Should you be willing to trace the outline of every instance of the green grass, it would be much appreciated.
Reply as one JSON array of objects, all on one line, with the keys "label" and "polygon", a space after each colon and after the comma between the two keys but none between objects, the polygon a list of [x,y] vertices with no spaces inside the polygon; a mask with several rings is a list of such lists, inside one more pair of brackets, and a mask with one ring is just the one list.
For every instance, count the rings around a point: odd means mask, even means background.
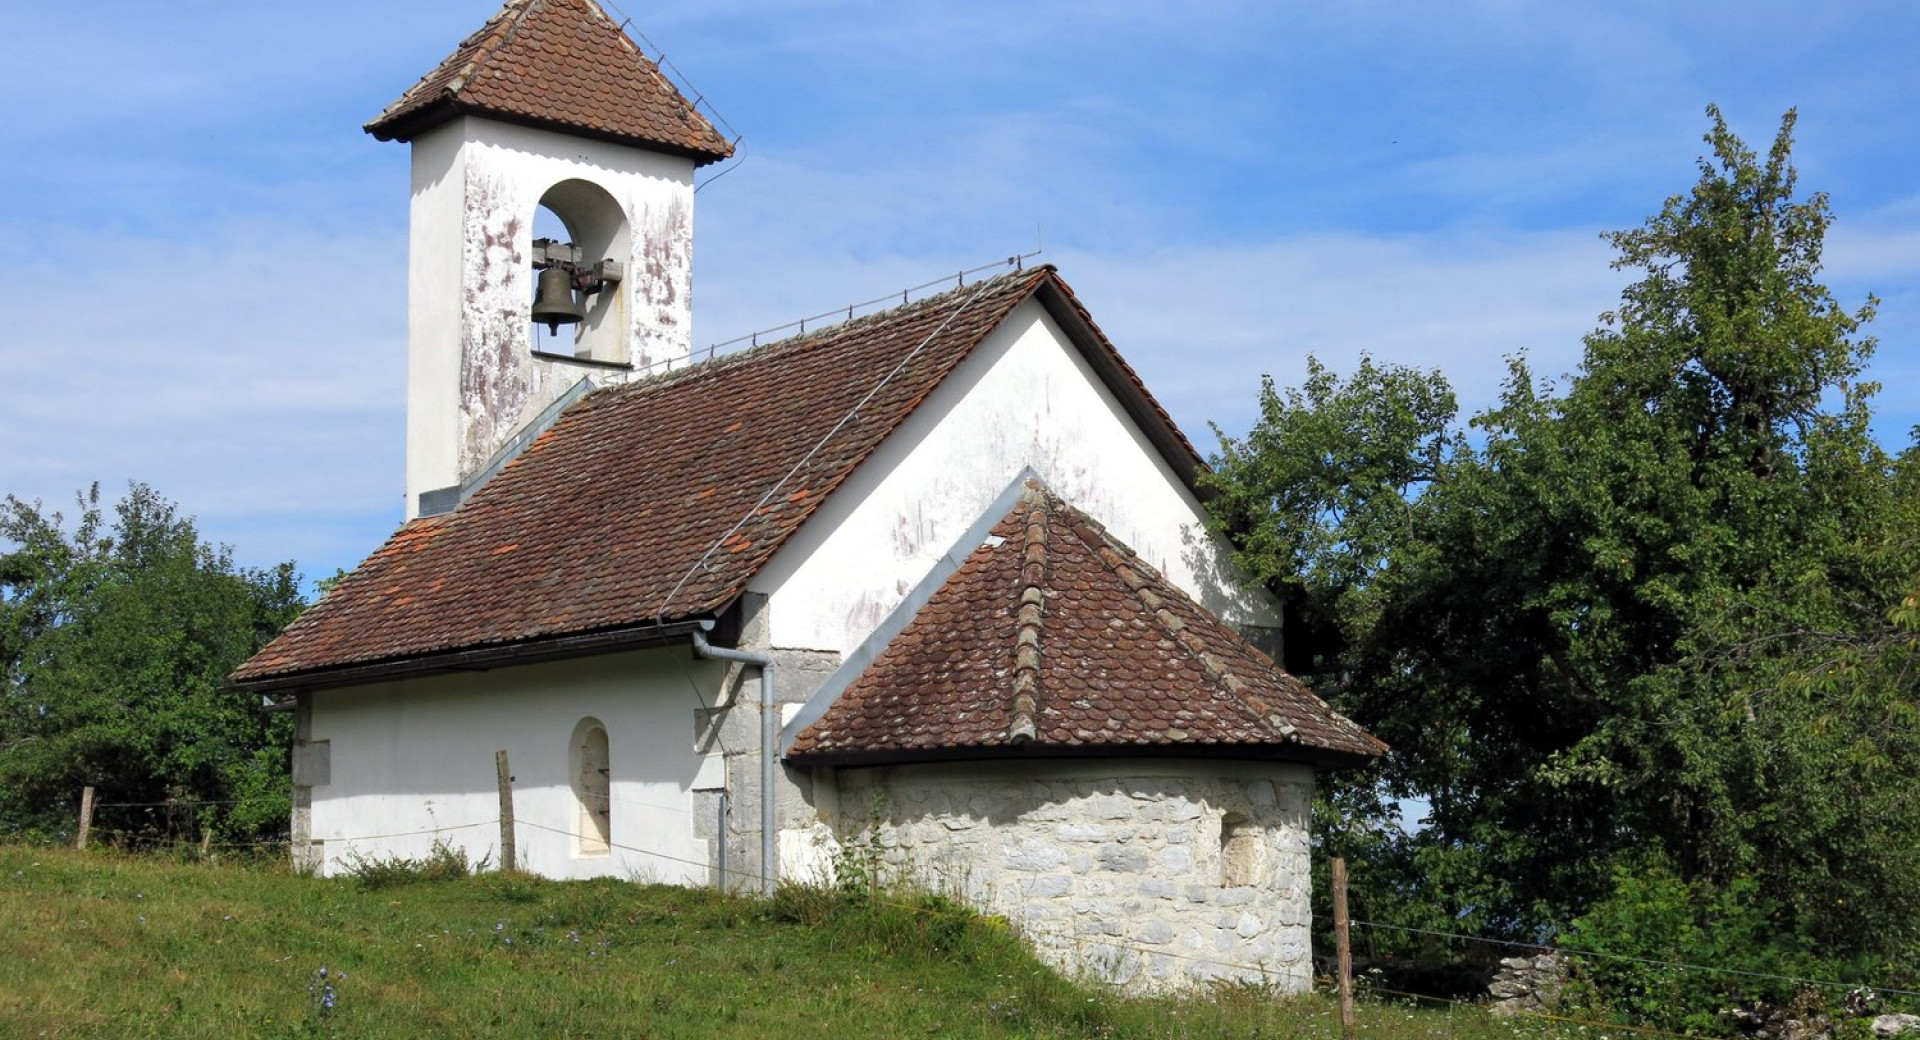
[{"label": "green grass", "polygon": [[[1244,987],[1181,1000],[1125,1001],[1060,977],[1034,961],[1004,926],[929,902],[933,912],[865,908],[818,893],[791,892],[769,904],[702,891],[607,881],[558,883],[499,873],[451,881],[365,883],[297,877],[276,866],[175,862],[111,853],[0,845],[0,1037],[302,1037],[397,1038],[445,1037],[852,1038],[891,1037],[1337,1038],[1333,1003],[1320,996],[1284,999]],[[1362,1008],[1361,1035],[1398,1040],[1548,1037],[1546,1024],[1497,1022],[1472,1007],[1438,1012],[1368,1004]],[[335,998],[330,1012],[320,1006],[317,974],[324,967]]]}]

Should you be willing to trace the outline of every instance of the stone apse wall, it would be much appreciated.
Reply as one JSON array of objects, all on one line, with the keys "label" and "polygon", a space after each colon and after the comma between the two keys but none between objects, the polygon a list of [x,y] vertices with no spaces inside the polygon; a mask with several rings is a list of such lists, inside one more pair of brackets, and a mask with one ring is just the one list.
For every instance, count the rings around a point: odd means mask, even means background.
[{"label": "stone apse wall", "polygon": [[1007,918],[1052,964],[1139,992],[1165,991],[1221,980],[1263,983],[1298,992],[1310,987],[1309,826],[1313,772],[1301,765],[1153,760],[927,765],[842,770],[834,780],[837,824],[832,827],[845,855],[871,854],[920,885],[962,896],[976,906]]}]

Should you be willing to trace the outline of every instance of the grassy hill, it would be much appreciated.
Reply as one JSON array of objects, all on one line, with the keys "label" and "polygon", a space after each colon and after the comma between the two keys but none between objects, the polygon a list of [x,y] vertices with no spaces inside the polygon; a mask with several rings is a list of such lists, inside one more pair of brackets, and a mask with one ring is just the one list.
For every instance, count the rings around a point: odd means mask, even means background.
[{"label": "grassy hill", "polygon": [[[0,1037],[660,1038],[1081,1037],[1339,1037],[1337,1016],[1326,997],[1281,999],[1244,987],[1179,1001],[1126,1001],[1064,979],[1036,963],[1004,926],[930,903],[921,911],[867,907],[817,891],[793,890],[769,903],[701,891],[617,882],[557,882],[495,874],[445,881],[301,878],[274,867],[177,862],[98,852],[0,845]],[[1394,1039],[1542,1037],[1546,1023],[1493,1022],[1475,1009],[1433,1012],[1376,1005],[1362,1007],[1362,1034]]]}]

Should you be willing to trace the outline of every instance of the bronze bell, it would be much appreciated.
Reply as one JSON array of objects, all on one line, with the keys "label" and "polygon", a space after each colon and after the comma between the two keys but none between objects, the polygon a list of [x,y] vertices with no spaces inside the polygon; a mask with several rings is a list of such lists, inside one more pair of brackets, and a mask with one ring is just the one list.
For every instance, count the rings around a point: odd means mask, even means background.
[{"label": "bronze bell", "polygon": [[548,325],[550,334],[557,334],[559,325],[580,323],[586,315],[586,308],[573,291],[571,275],[559,266],[545,268],[540,272],[535,299],[532,308],[532,321]]}]

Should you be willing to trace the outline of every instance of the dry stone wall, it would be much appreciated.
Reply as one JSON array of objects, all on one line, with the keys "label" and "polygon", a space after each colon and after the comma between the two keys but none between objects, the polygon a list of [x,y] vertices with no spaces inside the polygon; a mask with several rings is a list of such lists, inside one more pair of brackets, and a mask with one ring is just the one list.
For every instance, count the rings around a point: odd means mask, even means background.
[{"label": "dry stone wall", "polygon": [[1008,918],[1052,964],[1139,992],[1175,990],[1218,980],[1264,983],[1299,992],[1311,983],[1309,936],[1309,810],[1313,779],[1310,767],[1287,764],[1150,760],[1112,760],[1054,764],[1000,762],[964,765],[923,765],[840,771],[823,839],[838,843],[840,860],[866,855],[921,884],[960,895],[976,906]]},{"label": "dry stone wall", "polygon": [[1492,1001],[1490,1008],[1495,1015],[1510,1015],[1555,1009],[1568,980],[1569,966],[1564,957],[1552,952],[1546,952],[1535,956],[1505,958],[1500,961],[1501,969],[1488,988]]}]

